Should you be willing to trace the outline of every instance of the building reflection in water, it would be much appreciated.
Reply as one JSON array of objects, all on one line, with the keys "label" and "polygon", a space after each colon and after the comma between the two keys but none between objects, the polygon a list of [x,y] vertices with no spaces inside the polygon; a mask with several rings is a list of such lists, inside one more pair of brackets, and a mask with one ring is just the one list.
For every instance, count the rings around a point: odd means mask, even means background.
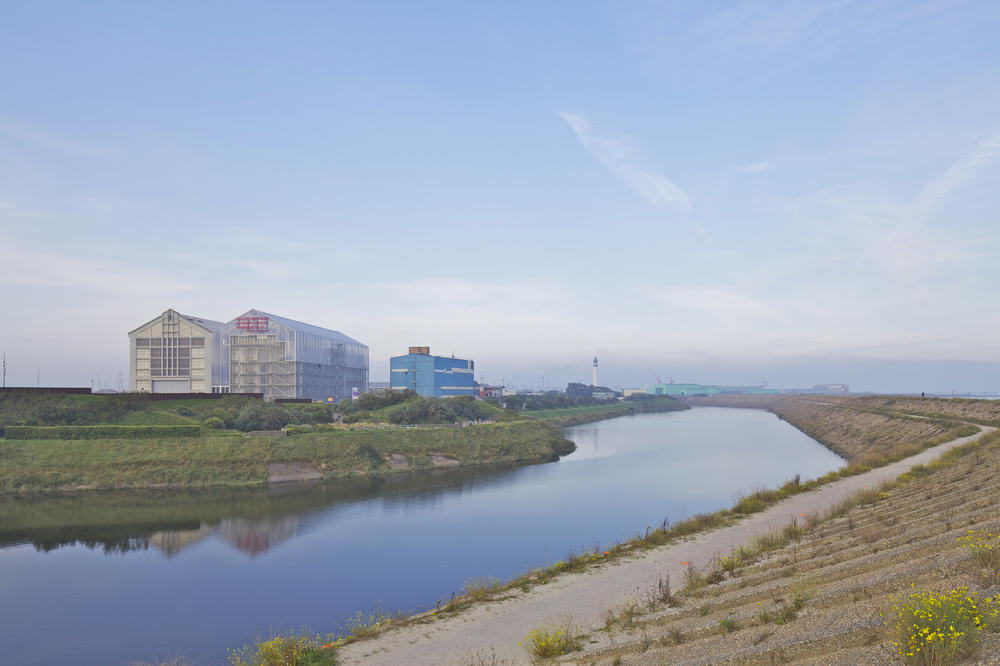
[{"label": "building reflection in water", "polygon": [[252,556],[262,553],[277,545],[298,536],[299,522],[297,515],[282,518],[257,520],[237,519],[224,519],[214,526],[203,523],[198,530],[185,530],[161,531],[149,536],[149,544],[170,557],[210,536],[215,536],[235,548]]}]

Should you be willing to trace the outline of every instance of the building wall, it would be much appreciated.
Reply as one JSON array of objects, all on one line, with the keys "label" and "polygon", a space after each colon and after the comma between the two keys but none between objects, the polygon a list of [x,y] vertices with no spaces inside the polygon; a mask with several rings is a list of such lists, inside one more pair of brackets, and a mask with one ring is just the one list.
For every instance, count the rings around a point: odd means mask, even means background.
[{"label": "building wall", "polygon": [[282,398],[338,401],[350,397],[354,388],[361,392],[367,391],[369,354],[368,347],[337,332],[252,310],[225,324],[203,320],[213,328],[207,328],[169,309],[159,317],[130,333],[130,384],[133,390],[152,392],[188,393],[262,393],[267,400]]},{"label": "building wall", "polygon": [[167,310],[157,318],[129,333],[130,347],[130,390],[150,392],[206,393],[211,391],[212,332],[172,310]]},{"label": "building wall", "polygon": [[409,354],[390,358],[390,385],[393,390],[401,390],[410,389],[425,397],[448,397],[464,395],[474,396],[474,360],[418,354]]},{"label": "building wall", "polygon": [[368,347],[336,333],[254,310],[227,322],[218,330],[215,345],[216,352],[212,378],[214,390],[225,392],[263,392],[267,400],[283,398],[306,398],[323,401],[337,401],[350,397],[355,387],[360,393],[368,389]]}]

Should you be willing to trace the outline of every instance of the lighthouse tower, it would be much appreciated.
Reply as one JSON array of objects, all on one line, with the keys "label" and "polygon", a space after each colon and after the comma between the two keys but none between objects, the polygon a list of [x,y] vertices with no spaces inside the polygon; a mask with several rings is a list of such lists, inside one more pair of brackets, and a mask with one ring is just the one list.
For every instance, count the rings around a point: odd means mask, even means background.
[{"label": "lighthouse tower", "polygon": [[596,355],[593,360],[593,379],[592,386],[597,387],[598,385],[598,360]]}]

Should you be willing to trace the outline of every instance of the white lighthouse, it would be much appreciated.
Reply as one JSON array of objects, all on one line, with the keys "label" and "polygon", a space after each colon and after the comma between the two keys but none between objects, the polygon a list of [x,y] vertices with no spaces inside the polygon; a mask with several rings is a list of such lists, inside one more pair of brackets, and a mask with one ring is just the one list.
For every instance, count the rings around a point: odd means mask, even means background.
[{"label": "white lighthouse", "polygon": [[598,385],[598,360],[596,355],[593,360],[593,377],[592,386],[597,387]]}]

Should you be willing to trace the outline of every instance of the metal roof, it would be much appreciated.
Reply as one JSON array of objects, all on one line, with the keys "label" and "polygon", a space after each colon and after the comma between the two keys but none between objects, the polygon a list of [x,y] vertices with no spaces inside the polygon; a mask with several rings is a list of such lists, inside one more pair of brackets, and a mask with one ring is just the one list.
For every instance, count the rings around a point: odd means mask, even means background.
[{"label": "metal roof", "polygon": [[328,329],[283,317],[262,311],[254,309],[243,314],[236,318],[250,316],[265,316],[275,320],[301,333],[305,333],[335,340],[339,342],[343,342],[355,344],[363,346],[367,348],[364,344],[338,331]]},{"label": "metal roof", "polygon": [[173,312],[179,316],[194,323],[199,326],[211,332],[213,332],[223,325],[223,323],[212,320],[182,314],[171,308],[167,308],[164,312],[143,324],[137,327],[128,333],[130,335],[160,319],[166,312]]},{"label": "metal roof", "polygon": [[224,323],[199,317],[187,315],[180,315],[192,321],[209,330],[213,331],[213,332],[224,325]]}]

